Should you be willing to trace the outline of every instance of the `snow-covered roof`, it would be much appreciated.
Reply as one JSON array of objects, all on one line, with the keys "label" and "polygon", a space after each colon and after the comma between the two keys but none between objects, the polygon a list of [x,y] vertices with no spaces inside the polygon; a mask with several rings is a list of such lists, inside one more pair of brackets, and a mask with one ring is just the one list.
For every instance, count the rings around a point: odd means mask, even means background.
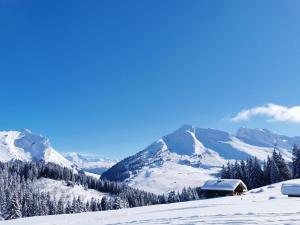
[{"label": "snow-covered roof", "polygon": [[283,183],[281,187],[281,191],[283,195],[299,195],[300,197],[300,179],[296,179],[294,180],[293,180]]},{"label": "snow-covered roof", "polygon": [[203,190],[220,190],[229,191],[233,191],[241,184],[247,191],[247,188],[245,184],[239,179],[221,179],[217,180],[212,180],[206,181],[202,187],[200,188]]}]

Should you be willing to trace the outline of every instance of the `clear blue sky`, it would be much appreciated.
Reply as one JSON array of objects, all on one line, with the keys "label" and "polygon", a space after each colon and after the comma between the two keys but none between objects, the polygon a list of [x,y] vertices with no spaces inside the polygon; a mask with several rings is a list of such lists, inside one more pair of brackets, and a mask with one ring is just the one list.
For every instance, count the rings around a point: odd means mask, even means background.
[{"label": "clear blue sky", "polygon": [[289,135],[300,135],[300,123],[267,122],[262,117],[245,122],[222,121],[223,117],[233,116],[241,110],[265,104],[270,102],[290,107],[299,105],[300,85],[300,2],[296,0],[242,1],[183,1],[170,0],[102,1],[36,1],[0,0],[0,118],[1,130],[21,129],[26,128],[49,137],[53,146],[60,151],[98,152],[100,155],[120,158],[141,150],[153,141],[185,124],[192,124],[197,126],[219,128],[233,132],[240,126],[268,128]]}]

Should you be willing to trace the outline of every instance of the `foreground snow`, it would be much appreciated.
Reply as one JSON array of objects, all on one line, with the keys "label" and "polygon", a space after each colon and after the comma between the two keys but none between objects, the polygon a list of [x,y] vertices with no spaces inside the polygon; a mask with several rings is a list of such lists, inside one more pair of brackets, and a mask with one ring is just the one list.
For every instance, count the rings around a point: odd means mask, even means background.
[{"label": "foreground snow", "polygon": [[[300,198],[289,198],[281,194],[280,189],[281,183],[249,191],[245,196],[238,196],[218,198],[212,199],[181,203],[170,204],[119,210],[71,215],[65,215],[27,218],[10,221],[3,221],[2,225],[32,225],[36,224],[43,225],[82,225],[87,224],[91,225],[106,224],[198,224],[300,224]],[[300,183],[300,179],[296,181]]]}]

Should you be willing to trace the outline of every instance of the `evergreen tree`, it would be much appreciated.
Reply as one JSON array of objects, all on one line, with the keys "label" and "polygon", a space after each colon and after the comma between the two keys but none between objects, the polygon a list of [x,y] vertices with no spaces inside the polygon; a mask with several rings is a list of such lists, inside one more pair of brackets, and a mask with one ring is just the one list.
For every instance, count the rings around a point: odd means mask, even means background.
[{"label": "evergreen tree", "polygon": [[241,180],[247,185],[249,182],[246,169],[246,165],[244,160],[241,160],[240,164],[241,174]]},{"label": "evergreen tree", "polygon": [[278,168],[274,160],[273,161],[273,157],[270,161],[270,184],[276,183],[281,181],[281,180]]},{"label": "evergreen tree", "polygon": [[279,172],[281,180],[283,181],[291,179],[291,175],[287,165],[285,161],[280,152],[279,152],[278,156],[278,160],[277,165]]},{"label": "evergreen tree", "polygon": [[64,199],[60,198],[57,204],[57,212],[56,210],[57,214],[64,214],[65,212],[63,200]]},{"label": "evergreen tree", "polygon": [[226,168],[223,164],[220,174],[220,175],[222,179],[230,179],[230,175],[228,169],[229,168],[228,165],[228,163]]},{"label": "evergreen tree", "polygon": [[294,145],[292,153],[293,153],[292,169],[293,177],[294,179],[299,178],[300,178],[300,150],[298,146],[296,145]]},{"label": "evergreen tree", "polygon": [[93,197],[90,202],[90,207],[91,211],[98,211],[97,207],[97,203],[95,199]]},{"label": "evergreen tree", "polygon": [[241,167],[237,160],[236,160],[234,165],[233,168],[233,175],[234,179],[242,179],[242,174]]},{"label": "evergreen tree", "polygon": [[123,208],[123,203],[121,198],[120,197],[116,197],[113,202],[113,209],[119,209]]},{"label": "evergreen tree", "polygon": [[109,208],[108,204],[108,200],[106,196],[104,196],[101,200],[101,208],[104,210],[108,210]]},{"label": "evergreen tree", "polygon": [[68,201],[65,208],[65,212],[66,214],[70,214],[74,213],[73,210],[71,203]]},{"label": "evergreen tree", "polygon": [[102,208],[101,201],[98,200],[96,204],[96,207],[97,211],[102,211],[103,209]]},{"label": "evergreen tree", "polygon": [[74,197],[73,196],[72,204],[72,208],[71,212],[74,213],[78,213],[79,211],[79,207],[77,199]]},{"label": "evergreen tree", "polygon": [[47,195],[47,202],[48,214],[46,215],[53,215],[57,214],[58,206],[57,208],[57,203],[55,199],[53,200],[52,201],[49,193]]},{"label": "evergreen tree", "polygon": [[257,188],[263,186],[265,181],[264,180],[264,174],[258,161],[257,158],[254,158],[253,164],[250,173],[250,178],[251,188]]},{"label": "evergreen tree", "polygon": [[87,212],[91,211],[90,205],[89,201],[87,201],[85,207]]},{"label": "evergreen tree", "polygon": [[6,219],[14,219],[21,218],[21,212],[20,205],[18,197],[16,193],[14,193],[12,197],[9,209],[8,216]]},{"label": "evergreen tree", "polygon": [[180,202],[180,198],[178,194],[174,191],[170,191],[172,192],[169,192],[168,197],[168,203]]},{"label": "evergreen tree", "polygon": [[182,192],[180,196],[180,201],[182,202],[189,201],[190,197],[188,192],[187,192],[186,188],[183,188]]},{"label": "evergreen tree", "polygon": [[263,171],[264,175],[264,184],[267,185],[271,183],[270,179],[271,165],[271,161],[269,155],[267,158],[267,161],[264,162],[264,167]]},{"label": "evergreen tree", "polygon": [[254,187],[252,181],[252,179],[251,175],[252,177],[253,164],[253,160],[254,159],[250,158],[246,161],[246,173],[247,181],[246,186],[247,184],[248,189],[253,189]]},{"label": "evergreen tree", "polygon": [[233,170],[232,166],[233,167],[229,161],[228,160],[226,168],[225,166],[222,167],[221,174],[220,174],[222,179],[231,179],[235,176],[233,174]]}]

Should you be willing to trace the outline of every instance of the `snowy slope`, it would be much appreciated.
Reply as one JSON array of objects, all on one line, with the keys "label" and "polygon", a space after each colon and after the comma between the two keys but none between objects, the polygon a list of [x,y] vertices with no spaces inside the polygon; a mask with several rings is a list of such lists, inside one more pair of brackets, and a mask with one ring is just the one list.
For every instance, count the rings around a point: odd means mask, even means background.
[{"label": "snowy slope", "polygon": [[[186,186],[199,186],[205,181],[213,177],[223,164],[228,160],[240,160],[255,157],[262,161],[268,157],[272,152],[276,143],[286,143],[284,144],[277,144],[278,149],[287,161],[291,161],[291,151],[294,144],[299,142],[300,138],[289,138],[285,136],[274,134],[267,130],[255,129],[254,130],[243,128],[239,129],[236,136],[223,131],[212,129],[206,129],[185,125],[174,132],[161,138],[142,151],[119,162],[107,171],[103,173],[102,178],[117,181],[125,181],[131,186],[158,193],[164,193],[169,190],[179,190]],[[250,141],[252,137],[254,142]]]},{"label": "snowy slope", "polygon": [[[188,202],[184,202],[164,205],[159,205],[117,210],[98,212],[94,212],[69,215],[61,215],[42,217],[36,217],[0,222],[4,225],[27,225],[31,224],[48,225],[82,225],[87,224],[91,225],[126,224],[134,224],[138,225],[147,224],[216,224],[262,224],[266,225],[271,224],[300,224],[300,209],[299,211],[300,198],[289,198],[280,193],[281,183],[276,184],[257,189],[252,190],[245,195],[241,196],[226,197]],[[300,183],[300,179],[296,181]]]},{"label": "snowy slope", "polygon": [[67,159],[79,168],[84,170],[85,171],[90,172],[101,175],[102,173],[110,168],[115,164],[117,163],[117,160],[114,160],[101,157],[95,154],[82,154],[74,152],[69,152],[62,155],[66,156],[64,157]]},{"label": "snowy slope", "polygon": [[90,189],[86,189],[82,186],[80,185],[68,186],[66,182],[65,181],[49,179],[47,178],[41,178],[37,180],[36,180],[34,184],[36,188],[37,189],[42,192],[49,192],[51,196],[51,197],[55,197],[57,200],[62,197],[62,198],[67,200],[72,201],[73,197],[79,197],[84,201],[88,201],[92,198],[100,200],[104,196],[108,196],[108,194],[99,192],[99,191],[94,190]]},{"label": "snowy slope", "polygon": [[0,132],[0,161],[5,162],[12,160],[30,161],[33,160],[42,160],[46,162],[56,163],[56,164],[70,168],[72,164],[65,158],[51,147],[49,140],[41,135],[34,134],[27,130],[19,131],[4,131]]},{"label": "snowy slope", "polygon": [[300,137],[290,137],[283,135],[271,132],[269,130],[265,129],[254,129],[240,128],[237,132],[236,136],[238,138],[246,143],[257,146],[266,147],[273,147],[275,143],[279,148],[287,149],[291,149],[292,146],[296,143],[300,144]]},{"label": "snowy slope", "polygon": [[193,167],[179,164],[175,162],[167,161],[159,167],[152,166],[148,167],[143,167],[141,171],[137,175],[134,179],[131,180],[129,184],[135,188],[142,189],[149,192],[156,193],[167,193],[174,190],[181,191],[184,187],[189,186],[195,187],[200,186],[207,180],[211,179],[213,174],[217,173],[219,169],[217,168],[206,169]]}]

